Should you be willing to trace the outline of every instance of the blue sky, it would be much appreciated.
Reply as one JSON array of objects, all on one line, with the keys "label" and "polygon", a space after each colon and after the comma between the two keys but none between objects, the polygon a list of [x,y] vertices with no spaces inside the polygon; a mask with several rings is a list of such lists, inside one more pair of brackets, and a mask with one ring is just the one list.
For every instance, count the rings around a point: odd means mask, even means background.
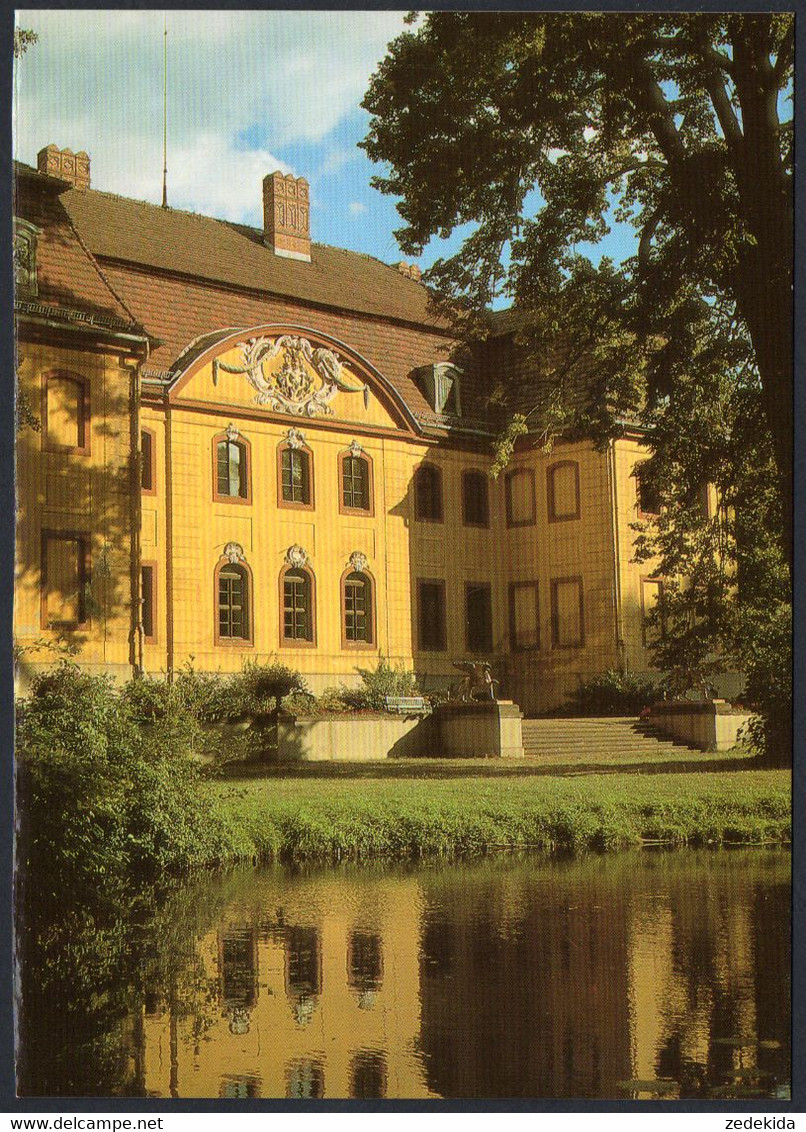
[{"label": "blue sky", "polygon": [[[359,106],[371,75],[390,41],[404,29],[404,11],[175,11],[168,12],[168,186],[170,206],[255,225],[262,226],[262,176],[276,169],[307,177],[311,184],[313,239],[395,262],[402,257],[392,234],[401,223],[394,200],[369,187],[375,168],[356,144],[366,135],[369,117]],[[163,15],[161,10],[19,10],[17,25],[37,31],[39,38],[15,68],[14,155],[33,165],[38,151],[49,143],[90,153],[93,187],[156,203],[161,202],[162,163]],[[620,259],[633,245],[628,230],[614,233],[595,250]],[[417,261],[424,269],[452,245],[435,240]]]}]

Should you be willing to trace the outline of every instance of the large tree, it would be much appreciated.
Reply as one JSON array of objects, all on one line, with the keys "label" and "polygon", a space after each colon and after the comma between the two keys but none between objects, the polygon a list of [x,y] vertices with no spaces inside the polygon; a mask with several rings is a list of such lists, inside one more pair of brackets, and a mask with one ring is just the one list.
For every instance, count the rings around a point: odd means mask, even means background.
[{"label": "large tree", "polygon": [[[482,311],[498,292],[508,294],[519,311],[523,342],[541,350],[544,379],[534,387],[534,412],[543,429],[568,418],[569,403],[580,422],[604,434],[625,414],[664,406],[681,379],[700,376],[704,392],[719,374],[756,384],[777,467],[785,554],[792,555],[792,125],[780,111],[791,100],[795,24],[791,13],[667,14],[437,12],[394,41],[374,76],[363,105],[373,115],[364,149],[389,170],[373,182],[382,191],[402,198],[397,208],[406,223],[396,234],[403,251],[418,255],[429,240],[469,223],[471,230],[458,253],[432,267],[428,277],[452,310]],[[602,239],[613,216],[636,226],[636,252],[623,262],[594,264],[578,252],[578,244]]]}]

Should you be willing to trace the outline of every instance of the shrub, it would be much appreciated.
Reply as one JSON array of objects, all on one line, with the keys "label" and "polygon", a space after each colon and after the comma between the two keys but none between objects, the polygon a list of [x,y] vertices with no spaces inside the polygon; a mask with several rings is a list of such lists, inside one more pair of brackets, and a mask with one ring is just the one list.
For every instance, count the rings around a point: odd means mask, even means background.
[{"label": "shrub", "polygon": [[401,665],[391,666],[382,655],[375,670],[356,668],[362,680],[363,687],[351,688],[342,685],[337,695],[348,710],[384,710],[386,696],[410,696],[418,694],[417,678],[413,672],[405,670]]},{"label": "shrub", "polygon": [[219,674],[200,673],[195,670],[191,659],[175,676],[172,687],[176,705],[182,708],[201,723],[207,724],[217,722],[227,717],[229,709],[229,699],[227,693],[227,678]]},{"label": "shrub", "polygon": [[292,696],[310,696],[306,683],[297,671],[277,662],[262,664],[248,662],[240,673],[230,677],[225,686],[228,714],[232,717],[243,715],[259,716],[268,714],[274,710],[278,703]]},{"label": "shrub", "polygon": [[266,728],[270,726],[277,699],[296,697],[314,701],[299,673],[279,663],[261,664],[247,663],[239,674],[228,675],[198,673],[189,663],[179,672],[172,683],[160,678],[143,677],[130,681],[123,690],[123,696],[136,721],[147,727],[159,724],[164,738],[170,742],[178,741],[194,754],[216,762],[231,761],[265,755],[267,743]]},{"label": "shrub", "polygon": [[135,692],[131,686],[118,692],[107,677],[88,675],[69,662],[62,662],[56,669],[35,677],[29,699],[19,704],[17,737],[19,829],[18,853],[22,889],[56,897],[91,893],[98,885],[109,886],[132,877],[176,871],[214,856],[220,829],[217,812],[204,803],[199,790],[200,770],[192,757],[197,725],[187,711],[170,711],[173,694],[150,682]]},{"label": "shrub", "polygon": [[611,669],[581,684],[569,697],[570,701],[569,710],[581,715],[637,715],[647,706],[658,700],[658,691],[651,681],[643,679],[633,672],[613,670]]},{"label": "shrub", "polygon": [[792,759],[792,628],[791,607],[785,603],[780,603],[775,609],[765,610],[762,616],[746,610],[740,626],[746,645],[746,684],[742,695],[758,714],[753,717],[747,730],[751,747],[771,766],[789,766]]},{"label": "shrub", "polygon": [[320,710],[320,702],[311,692],[293,692],[283,700],[282,707],[284,711],[292,715],[305,715],[314,713]]}]

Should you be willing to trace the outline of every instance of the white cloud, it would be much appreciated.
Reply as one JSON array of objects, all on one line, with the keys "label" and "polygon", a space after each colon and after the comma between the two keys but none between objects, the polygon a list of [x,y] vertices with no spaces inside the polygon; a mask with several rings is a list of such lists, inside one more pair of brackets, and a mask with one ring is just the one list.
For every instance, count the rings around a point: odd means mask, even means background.
[{"label": "white cloud", "polygon": [[348,210],[352,216],[357,216],[368,212],[367,205],[357,201],[351,201],[348,205]]},{"label": "white cloud", "polygon": [[[262,182],[265,175],[278,169],[286,174],[291,168],[265,150],[237,150],[223,138],[212,134],[197,136],[190,145],[168,152],[168,200],[172,207],[190,210],[228,220],[262,226]],[[103,169],[103,179],[110,190],[136,199],[161,200],[161,179],[162,159],[160,149],[155,147],[152,162],[139,168]]]},{"label": "white cloud", "polygon": [[317,172],[319,176],[329,175],[338,171],[351,162],[356,161],[358,157],[358,151],[354,148],[348,148],[343,146],[338,148],[335,147],[328,150],[325,154],[318,168]]},{"label": "white cloud", "polygon": [[[169,184],[171,201],[188,200],[188,206],[237,218],[260,206],[259,183],[264,173],[281,166],[270,150],[294,144],[328,146],[307,168],[291,171],[310,176],[321,162],[323,172],[347,160],[334,133],[355,110],[389,41],[403,29],[403,12],[339,11],[219,11],[176,10],[168,12],[168,86]],[[40,40],[21,59],[15,74],[14,138],[17,157],[34,164],[38,150],[50,142],[90,153],[94,187],[159,200],[162,156],[163,17],[162,11],[38,9],[17,11],[17,25],[37,31]],[[250,146],[235,142],[245,134],[261,140]]]}]

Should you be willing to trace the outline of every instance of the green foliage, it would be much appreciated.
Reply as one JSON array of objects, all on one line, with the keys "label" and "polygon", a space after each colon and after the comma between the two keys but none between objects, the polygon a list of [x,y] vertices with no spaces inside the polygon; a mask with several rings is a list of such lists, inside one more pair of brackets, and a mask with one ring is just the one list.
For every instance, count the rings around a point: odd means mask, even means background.
[{"label": "green foliage", "polygon": [[[131,1019],[141,1017],[146,992],[180,1019],[188,1019],[201,1037],[212,1022],[217,998],[215,981],[206,971],[196,943],[219,917],[222,900],[219,886],[200,886],[184,883],[180,886],[151,885],[127,889],[124,901],[101,885],[85,901],[72,903],[63,896],[55,906],[43,902],[39,893],[18,920],[17,953],[21,974],[17,1076],[18,1092],[24,1096],[111,1096],[144,1095],[143,1062],[125,1056],[132,1040]],[[64,1031],[69,1029],[70,1041],[65,1043]],[[63,1025],[53,1025],[53,1018],[60,1018]]]},{"label": "green foliage", "polygon": [[[775,463],[758,396],[751,383],[738,384],[716,379],[706,386],[693,378],[680,381],[665,407],[655,415],[651,437],[656,451],[644,468],[661,498],[661,512],[655,521],[639,525],[636,545],[638,561],[658,560],[657,573],[665,577],[663,601],[653,612],[648,626],[654,663],[664,674],[666,687],[674,694],[714,683],[721,672],[733,668],[745,674],[747,684],[742,696],[760,715],[751,732],[759,751],[776,763],[791,757],[791,597],[789,571],[779,537],[781,502],[775,483]],[[716,490],[716,506],[703,508],[703,486],[709,482]]]},{"label": "green foliage", "polygon": [[53,660],[76,655],[79,647],[59,633],[50,638],[40,637],[35,639],[25,646],[15,641],[13,647],[13,658],[15,665],[23,664],[28,657],[38,653],[40,660],[43,654]]},{"label": "green foliage", "polygon": [[[417,255],[433,236],[446,237],[459,225],[469,232],[457,254],[437,262],[425,276],[468,344],[490,321],[484,316],[495,294],[513,299],[512,333],[523,356],[522,376],[489,391],[490,403],[510,408],[496,445],[496,472],[505,466],[524,427],[545,448],[558,433],[575,431],[602,444],[622,433],[625,418],[643,426],[665,507],[658,524],[639,539],[639,557],[660,556],[659,574],[688,581],[676,587],[670,582],[655,628],[655,659],[674,691],[709,682],[732,663],[745,672],[764,721],[758,733],[769,750],[783,751],[790,717],[788,622],[792,531],[792,122],[779,122],[779,108],[792,100],[794,33],[791,15],[782,13],[433,12],[391,44],[363,101],[372,116],[364,149],[387,169],[373,183],[398,198],[404,225],[396,234],[403,250]],[[601,241],[614,219],[635,229],[635,253],[618,264],[581,255],[579,245]],[[697,499],[705,483],[717,485],[722,503],[718,515],[698,514]]]},{"label": "green foliage", "polygon": [[400,664],[390,665],[387,659],[381,656],[375,669],[355,668],[362,680],[362,687],[350,688],[341,684],[338,697],[348,710],[384,710],[386,697],[412,696],[418,694],[417,678],[414,672],[405,670]]},{"label": "green foliage", "polygon": [[750,722],[748,738],[756,751],[771,765],[792,765],[792,612],[789,602],[779,601],[770,609],[747,604],[738,611],[735,627],[736,638],[740,645],[746,678],[744,695],[758,713]]},{"label": "green foliage", "polygon": [[[404,225],[395,233],[403,252],[418,255],[433,236],[446,237],[461,225],[467,233],[457,254],[435,263],[426,277],[461,329],[474,332],[496,294],[513,298],[522,338],[541,368],[529,420],[538,436],[554,426],[557,395],[582,425],[610,435],[620,417],[661,396],[681,373],[733,367],[737,350],[749,357],[761,379],[768,429],[773,433],[782,493],[790,500],[791,430],[792,122],[779,122],[778,101],[792,101],[794,30],[790,13],[655,13],[435,11],[393,42],[371,81],[362,106],[372,115],[363,149],[385,168],[373,185],[396,198]],[[601,241],[614,220],[634,226],[636,252],[618,266],[581,255],[579,245]],[[719,326],[720,357],[708,356],[693,348],[710,326]],[[523,405],[522,390],[514,390],[514,404]]]},{"label": "green foliage", "polygon": [[278,662],[262,664],[248,662],[240,673],[230,678],[225,685],[226,693],[231,705],[229,710],[232,715],[243,714],[261,715],[272,711],[278,702],[293,696],[310,696],[306,683],[298,672]]},{"label": "green foliage", "polygon": [[528,433],[527,418],[522,414],[515,413],[507,425],[496,438],[495,459],[491,469],[491,474],[495,479],[506,468],[510,461],[514,452],[516,442],[518,438]]},{"label": "green foliage", "polygon": [[415,859],[424,856],[478,854],[499,848],[530,848],[553,852],[611,851],[651,840],[676,845],[712,845],[761,842],[787,842],[791,836],[791,797],[789,779],[784,771],[749,771],[709,773],[705,767],[694,773],[640,775],[612,773],[576,775],[566,778],[499,773],[495,767],[474,762],[459,777],[421,762],[402,775],[386,776],[380,768],[368,779],[365,769],[343,765],[341,778],[329,777],[330,766],[314,776],[211,786],[228,817],[232,834],[240,829],[253,844],[253,855],[288,861],[384,858]]},{"label": "green foliage", "polygon": [[295,716],[309,714],[317,711],[320,700],[310,692],[294,692],[284,699],[282,706],[283,711]]},{"label": "green foliage", "polygon": [[642,709],[654,703],[658,697],[657,687],[650,681],[643,679],[636,674],[628,671],[623,672],[611,669],[581,684],[570,697],[571,703],[570,707],[574,714],[596,716],[619,716],[638,715]]},{"label": "green foliage", "polygon": [[236,760],[264,757],[273,740],[267,733],[273,725],[274,712],[279,701],[287,711],[314,701],[299,673],[279,663],[261,664],[250,662],[238,673],[228,675],[200,673],[188,662],[170,683],[162,678],[144,677],[129,682],[122,691],[122,697],[138,723],[149,727],[159,723],[162,733],[200,757],[220,763]]},{"label": "green foliage", "polygon": [[[192,753],[192,735],[182,726],[183,717],[167,710],[160,716],[152,709],[158,693],[137,700],[129,690],[121,695],[106,677],[88,675],[65,660],[54,669],[35,678],[30,697],[19,704],[17,740],[21,883],[41,894],[64,895],[91,892],[99,883],[113,887],[132,877],[180,870],[209,859],[217,850],[220,831],[214,807],[204,804],[199,790],[200,773]],[[142,727],[145,709],[151,711],[150,727]]]},{"label": "green foliage", "polygon": [[38,34],[31,30],[22,28],[15,28],[14,33],[14,58],[19,59],[27,50],[32,45],[38,41]]}]

